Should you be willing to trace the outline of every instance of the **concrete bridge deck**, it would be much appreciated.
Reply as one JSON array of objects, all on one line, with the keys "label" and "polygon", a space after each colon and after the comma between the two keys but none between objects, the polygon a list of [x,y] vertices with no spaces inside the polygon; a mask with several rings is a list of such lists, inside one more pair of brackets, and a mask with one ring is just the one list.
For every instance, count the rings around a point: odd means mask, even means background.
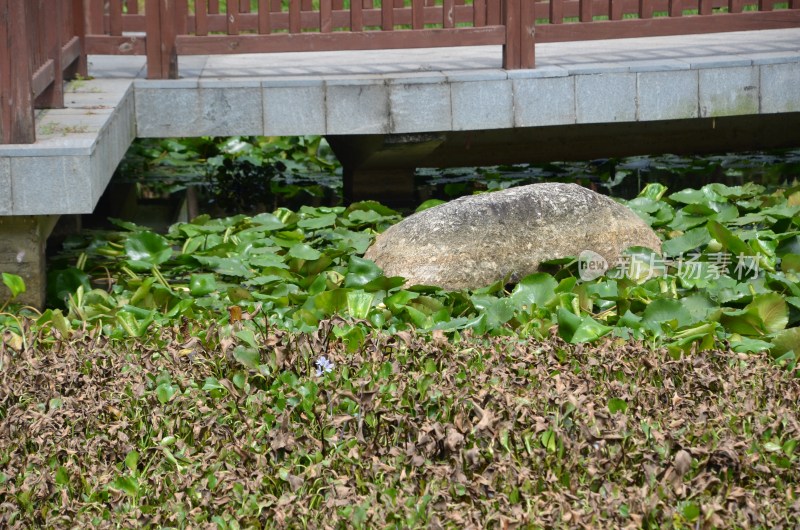
[{"label": "concrete bridge deck", "polygon": [[727,149],[800,145],[800,28],[731,33],[543,44],[538,45],[536,70],[502,70],[500,46],[400,50],[180,57],[181,80],[145,80],[145,58],[133,56],[90,56],[90,80],[72,82],[65,97],[67,108],[38,111],[37,142],[24,145],[0,145],[0,188],[9,191],[0,195],[0,243],[5,247],[20,246],[18,233],[27,233],[28,252],[0,252],[0,270],[11,272],[42,269],[41,249],[55,215],[91,212],[134,137],[327,134],[345,166],[346,191],[351,196],[397,196],[408,192],[413,167],[454,165],[631,154],[636,151]]}]

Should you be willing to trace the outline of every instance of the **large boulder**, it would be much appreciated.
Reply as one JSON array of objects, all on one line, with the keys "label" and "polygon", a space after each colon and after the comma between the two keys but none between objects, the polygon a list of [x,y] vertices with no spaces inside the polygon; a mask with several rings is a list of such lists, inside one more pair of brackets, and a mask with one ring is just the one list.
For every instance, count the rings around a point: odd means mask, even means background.
[{"label": "large boulder", "polygon": [[376,262],[388,276],[402,276],[411,284],[437,285],[450,290],[479,288],[508,277],[514,282],[536,271],[541,262],[558,258],[578,256],[584,251],[593,251],[612,264],[617,261],[622,252],[630,246],[642,246],[661,252],[661,241],[652,229],[631,210],[607,197],[575,184],[542,183],[460,198],[415,214],[386,230],[366,252],[365,257]]}]

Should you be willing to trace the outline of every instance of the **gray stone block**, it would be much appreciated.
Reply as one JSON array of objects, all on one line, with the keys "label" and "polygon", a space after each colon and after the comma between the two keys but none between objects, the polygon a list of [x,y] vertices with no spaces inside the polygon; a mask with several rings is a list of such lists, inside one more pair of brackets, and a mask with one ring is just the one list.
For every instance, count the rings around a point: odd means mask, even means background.
[{"label": "gray stone block", "polygon": [[514,104],[514,127],[520,127],[558,125],[575,123],[576,118],[575,103],[575,76],[568,77],[556,77],[535,79],[517,79],[513,80]]},{"label": "gray stone block", "polygon": [[576,77],[576,123],[604,123],[609,122],[632,121],[636,120],[636,74],[628,73],[605,73],[607,74],[584,75]]},{"label": "gray stone block", "polygon": [[476,130],[504,128],[513,126],[513,98],[512,81],[507,80],[465,82],[456,82],[451,84],[451,91],[453,130]]},{"label": "gray stone block", "polygon": [[452,130],[452,119],[450,93],[450,86],[443,83],[434,84],[428,83],[413,83],[415,84],[391,85],[390,90],[390,103],[392,128],[391,133],[405,133],[443,131]]},{"label": "gray stone block", "polygon": [[403,72],[391,76],[387,76],[387,80],[390,85],[425,84],[430,83],[443,83],[448,79],[443,72]]},{"label": "gray stone block", "polygon": [[358,85],[344,85],[336,84],[326,86],[326,121],[328,134],[380,134],[390,132],[389,114],[390,110],[389,95],[389,88],[384,84]]},{"label": "gray stone block", "polygon": [[32,215],[78,213],[91,213],[93,205],[92,204],[89,157],[54,157],[16,157],[11,160],[13,215]]},{"label": "gray stone block", "polygon": [[765,65],[760,67],[761,113],[800,112],[800,66],[796,63]]},{"label": "gray stone block", "polygon": [[136,89],[136,109],[138,136],[147,137],[167,137],[213,135],[217,136],[236,135],[263,135],[263,116],[261,87],[248,88],[159,89],[141,88]]},{"label": "gray stone block", "polygon": [[321,83],[315,86],[305,86],[267,87],[263,88],[264,126],[264,134],[268,136],[273,135],[289,135],[326,134],[325,89]]},{"label": "gray stone block", "polygon": [[700,70],[699,76],[700,117],[707,117],[758,114],[759,110],[759,80],[758,67],[736,67],[734,68],[716,68]]},{"label": "gray stone block", "polygon": [[262,80],[262,87],[267,88],[301,87],[312,86],[320,87],[324,86],[324,81],[320,78],[309,76],[284,76],[280,77],[270,78]]},{"label": "gray stone block", "polygon": [[6,157],[0,157],[0,216],[12,215],[12,199],[11,192],[12,188],[11,167],[10,159]]},{"label": "gray stone block", "polygon": [[682,70],[678,71],[646,72],[638,74],[638,121],[645,121],[696,118],[698,114],[699,99],[698,92],[698,70]]}]

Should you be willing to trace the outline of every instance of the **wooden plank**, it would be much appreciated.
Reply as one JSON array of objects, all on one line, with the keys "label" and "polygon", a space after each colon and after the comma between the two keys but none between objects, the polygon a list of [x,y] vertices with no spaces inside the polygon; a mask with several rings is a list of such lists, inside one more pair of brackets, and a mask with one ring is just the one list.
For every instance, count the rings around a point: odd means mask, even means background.
[{"label": "wooden plank", "polygon": [[[563,21],[563,0],[550,0],[549,5],[549,9],[548,18],[551,24],[561,24]],[[612,0],[612,5],[613,3],[614,0]]]},{"label": "wooden plank", "polygon": [[424,29],[424,0],[412,0],[412,29]]},{"label": "wooden plank", "polygon": [[624,8],[624,4],[623,0],[611,0],[609,11],[609,19],[614,20],[620,20],[623,18]]},{"label": "wooden plank", "polygon": [[78,40],[79,52],[79,56],[77,64],[75,68],[75,73],[88,78],[88,67],[87,54],[85,44],[86,31],[85,30],[84,4],[83,0],[72,0],[72,14],[73,32]]},{"label": "wooden plank", "polygon": [[251,5],[250,0],[240,0],[239,11],[241,13],[247,13],[251,12]]},{"label": "wooden plank", "polygon": [[270,10],[270,0],[258,0],[258,34],[267,34],[271,33]]},{"label": "wooden plank", "polygon": [[639,18],[645,19],[652,18],[653,14],[653,5],[651,0],[639,0],[639,10],[638,12]]},{"label": "wooden plank", "polygon": [[520,34],[521,28],[521,4],[523,0],[504,0],[504,23],[506,31],[505,45],[503,47],[503,69],[519,69],[521,62],[521,38]]},{"label": "wooden plank", "polygon": [[88,0],[87,25],[86,24],[87,34],[99,34],[97,35],[105,34],[104,21],[104,0]]},{"label": "wooden plank", "polygon": [[520,62],[519,67],[523,69],[532,69],[535,65],[535,44],[534,40],[535,32],[535,7],[533,2],[522,0],[521,5],[521,24],[520,47]]},{"label": "wooden plank", "polygon": [[708,15],[712,14],[713,10],[713,5],[711,0],[699,0],[699,9],[698,11],[700,15]]},{"label": "wooden plank", "polygon": [[580,8],[580,12],[579,17],[580,22],[593,22],[593,4],[592,0],[580,0],[579,4]]},{"label": "wooden plank", "polygon": [[321,33],[330,33],[332,30],[332,0],[319,0],[320,4],[320,9],[319,13],[320,25],[319,25]]},{"label": "wooden plank", "polygon": [[454,0],[443,0],[443,10],[442,8],[443,21],[442,23],[444,28],[453,28],[455,24],[455,20],[454,9],[455,7]]},{"label": "wooden plank", "polygon": [[729,13],[741,13],[743,10],[744,0],[729,0],[728,9]]},{"label": "wooden plank", "polygon": [[[55,67],[53,59],[49,59],[34,72],[31,78],[31,90],[34,98],[36,99],[48,90],[55,80]],[[46,105],[41,105],[41,107],[46,108]]]},{"label": "wooden plank", "polygon": [[196,35],[204,36],[208,34],[209,30],[208,23],[208,6],[205,0],[195,0],[195,26],[194,30]]},{"label": "wooden plank", "polygon": [[138,0],[126,0],[125,5],[127,14],[138,14],[139,10],[139,4]]},{"label": "wooden plank", "polygon": [[505,43],[505,28],[500,26],[477,28],[431,29],[396,31],[335,32],[330,34],[312,33],[226,36],[221,34],[202,37],[188,36],[177,36],[177,49],[181,55],[212,55],[232,53],[254,53],[308,51],[353,50],[393,49],[478,45],[496,45]]},{"label": "wooden plank", "polygon": [[615,21],[596,21],[590,24],[537,25],[536,39],[537,43],[548,42],[565,42],[569,41],[680,35],[699,33],[713,33],[733,31],[748,31],[766,29],[780,29],[797,27],[800,23],[800,10],[781,10],[766,13],[758,12],[747,12],[735,14],[721,13],[703,16],[682,17],[678,18],[662,17],[644,20],[638,19]]},{"label": "wooden plank", "polygon": [[487,26],[495,26],[501,24],[501,0],[487,0]]},{"label": "wooden plank", "polygon": [[109,20],[109,33],[113,36],[118,36],[122,35],[122,0],[108,0]]},{"label": "wooden plank", "polygon": [[177,34],[188,34],[189,20],[188,0],[176,0],[175,11],[176,9],[175,20],[175,30]]},{"label": "wooden plank", "polygon": [[39,14],[44,17],[46,46],[45,52],[48,57],[47,64],[52,65],[52,72],[47,74],[47,83],[43,89],[35,88],[36,77],[33,78],[35,106],[41,108],[64,108],[63,87],[62,40],[63,32],[58,30],[57,26],[63,18],[64,4],[63,0],[57,0],[49,6],[50,12]]},{"label": "wooden plank", "polygon": [[382,30],[387,31],[394,29],[394,18],[393,20],[394,9],[393,0],[381,0],[381,13],[382,11],[381,26]]},{"label": "wooden plank", "polygon": [[220,14],[220,9],[219,0],[208,0],[208,10],[209,14]]},{"label": "wooden plank", "polygon": [[361,0],[351,0],[350,9],[350,25],[351,31],[359,32],[363,30],[363,6]]},{"label": "wooden plank", "polygon": [[0,0],[0,142],[5,144],[14,143],[33,143],[35,139],[35,128],[32,87],[31,57],[26,36],[28,25],[19,21],[27,22],[27,0]]},{"label": "wooden plank", "polygon": [[290,33],[300,33],[302,28],[301,25],[301,4],[300,0],[289,0],[289,29]]},{"label": "wooden plank", "polygon": [[[669,0],[668,8],[668,12],[670,17],[681,17],[683,12],[682,7],[682,0]],[[731,2],[736,1],[741,1],[739,0],[731,0]]]},{"label": "wooden plank", "polygon": [[473,5],[473,12],[472,21],[474,27],[481,27],[486,25],[486,0],[474,0]]},{"label": "wooden plank", "polygon": [[230,35],[235,35],[239,34],[239,4],[238,0],[231,0],[226,3],[227,25],[226,31]]}]

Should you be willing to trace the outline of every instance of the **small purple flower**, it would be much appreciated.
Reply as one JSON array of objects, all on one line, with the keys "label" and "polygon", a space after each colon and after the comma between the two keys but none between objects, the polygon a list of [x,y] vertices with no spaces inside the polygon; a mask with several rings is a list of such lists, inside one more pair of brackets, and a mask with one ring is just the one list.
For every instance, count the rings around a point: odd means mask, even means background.
[{"label": "small purple flower", "polygon": [[332,371],[334,367],[333,361],[328,360],[326,356],[321,356],[316,360],[315,364],[317,368],[316,373],[316,377],[321,377],[324,373],[328,373]]}]

